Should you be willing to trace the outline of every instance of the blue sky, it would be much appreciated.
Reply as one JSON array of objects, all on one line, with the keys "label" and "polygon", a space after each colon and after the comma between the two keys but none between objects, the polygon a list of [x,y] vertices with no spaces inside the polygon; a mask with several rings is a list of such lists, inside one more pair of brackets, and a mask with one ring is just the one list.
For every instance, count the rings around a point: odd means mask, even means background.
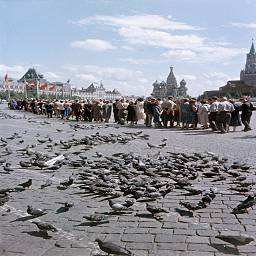
[{"label": "blue sky", "polygon": [[178,81],[185,77],[190,95],[197,96],[205,90],[215,89],[225,84],[228,79],[238,79],[240,71],[244,66],[246,54],[249,50],[252,38],[256,36],[256,20],[255,15],[256,1],[250,0],[105,0],[0,0],[0,76],[4,76],[7,71],[9,76],[20,78],[29,67],[34,67],[50,81],[66,81],[70,79],[73,85],[79,87],[86,87],[92,82],[98,82],[102,80],[107,89],[117,88],[123,95],[149,95],[152,90],[152,83],[156,80],[165,80],[169,72],[169,66],[174,66],[174,72]]}]

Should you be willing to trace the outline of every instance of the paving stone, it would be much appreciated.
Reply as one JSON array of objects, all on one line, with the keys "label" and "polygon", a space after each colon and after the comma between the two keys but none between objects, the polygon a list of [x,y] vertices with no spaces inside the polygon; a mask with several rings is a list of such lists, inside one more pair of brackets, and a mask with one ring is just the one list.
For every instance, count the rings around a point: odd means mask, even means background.
[{"label": "paving stone", "polygon": [[186,239],[186,243],[197,243],[201,244],[206,243],[208,244],[209,243],[209,239],[208,237],[196,236],[188,236]]},{"label": "paving stone", "polygon": [[143,242],[148,243],[153,242],[154,238],[154,236],[150,234],[123,234],[122,239],[122,241],[127,242],[141,243]]},{"label": "paving stone", "polygon": [[161,234],[157,234],[155,238],[155,242],[170,243],[168,242],[173,243],[178,242],[182,243],[185,242],[186,238],[186,236],[184,235],[171,235]]},{"label": "paving stone", "polygon": [[189,243],[188,246],[188,251],[192,251],[207,252],[215,252],[218,250],[214,248],[209,245],[200,243],[196,244],[193,243]]}]

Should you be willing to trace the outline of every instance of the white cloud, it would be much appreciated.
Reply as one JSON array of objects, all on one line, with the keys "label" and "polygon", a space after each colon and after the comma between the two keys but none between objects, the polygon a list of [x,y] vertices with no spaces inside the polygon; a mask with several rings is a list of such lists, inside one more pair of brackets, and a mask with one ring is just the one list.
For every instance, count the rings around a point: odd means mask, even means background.
[{"label": "white cloud", "polygon": [[77,21],[71,23],[81,26],[92,24],[96,24],[112,26],[117,27],[134,27],[154,29],[167,30],[199,30],[203,29],[198,27],[189,25],[185,23],[172,20],[170,16],[166,18],[162,16],[158,15],[140,14],[142,15],[132,15],[128,16],[124,15],[116,16],[107,16],[99,15],[91,17]]},{"label": "white cloud", "polygon": [[62,76],[54,72],[49,71],[44,73],[44,77],[47,79],[61,79],[62,77]]},{"label": "white cloud", "polygon": [[[172,59],[180,61],[201,62],[213,62],[227,64],[232,59],[245,53],[245,49],[237,48],[228,42],[216,41],[200,36],[196,30],[200,30],[199,28],[185,23],[175,21],[169,16],[167,17],[159,15],[141,14],[127,16],[123,15],[117,16],[107,16],[99,15],[86,18],[73,23],[81,26],[96,25],[101,25],[113,27],[115,32],[122,38],[126,48],[131,46],[134,48],[142,46],[159,48],[164,50],[161,56],[167,59]],[[134,64],[139,64],[139,61],[131,59],[127,61]],[[238,25],[243,23],[232,23]]]},{"label": "white cloud", "polygon": [[9,79],[10,77],[14,78],[18,78],[18,79],[22,77],[27,70],[27,68],[23,66],[19,65],[9,66],[4,64],[0,64],[0,74],[4,77],[7,72]]},{"label": "white cloud", "polygon": [[235,27],[242,28],[256,29],[256,22],[246,23],[232,22],[230,24]]},{"label": "white cloud", "polygon": [[97,80],[97,79],[94,75],[88,74],[79,74],[75,75],[76,77],[86,82],[92,83],[93,82]]},{"label": "white cloud", "polygon": [[156,30],[148,29],[144,29],[136,27],[124,27],[117,30],[119,35],[126,39],[130,43],[134,45],[145,45],[165,48],[170,49],[174,48],[179,49],[189,49],[197,47],[203,46],[204,39],[196,35],[173,35],[166,32]]},{"label": "white cloud", "polygon": [[94,65],[72,65],[63,67],[66,72],[71,76],[69,77],[74,77],[77,79],[72,84],[83,84],[84,82],[88,83],[88,87],[91,82],[98,82],[102,80],[105,87],[110,90],[115,88],[119,90],[123,95],[129,95],[133,94],[135,95],[150,94],[151,86],[147,86],[151,83],[146,79],[141,71],[123,68],[110,67],[106,67]]},{"label": "white cloud", "polygon": [[215,45],[214,43],[209,43],[211,44],[205,44],[204,46],[196,48],[189,50],[171,50],[163,53],[162,56],[166,58],[173,59],[180,61],[186,60],[187,61],[197,63],[204,63],[209,62],[222,63],[224,64],[229,61],[236,57],[244,55],[247,51],[245,48],[225,47],[217,45],[219,44]]},{"label": "white cloud", "polygon": [[194,75],[186,74],[182,74],[184,75],[180,75],[178,76],[186,80],[187,81],[188,80],[189,81],[193,81],[197,79],[198,78]]},{"label": "white cloud", "polygon": [[211,72],[209,73],[205,73],[198,77],[194,80],[189,81],[187,84],[189,94],[193,96],[197,96],[201,94],[205,91],[213,90],[217,90],[220,88],[219,87],[223,86],[228,82],[226,81],[231,80],[235,78],[232,78],[228,75],[222,72]]},{"label": "white cloud", "polygon": [[124,59],[119,59],[123,62],[124,62],[135,65],[143,65],[155,63],[159,62],[158,60],[150,59],[144,59],[128,58],[122,58]]},{"label": "white cloud", "polygon": [[173,59],[186,60],[190,60],[195,58],[197,54],[193,51],[189,50],[183,50],[177,49],[179,50],[171,50],[163,53],[162,56],[166,58],[172,59],[173,57]]},{"label": "white cloud", "polygon": [[116,49],[116,47],[109,42],[104,40],[94,39],[86,39],[88,40],[80,41],[75,41],[71,43],[71,47],[74,48],[78,48],[90,50],[99,51],[103,51]]}]

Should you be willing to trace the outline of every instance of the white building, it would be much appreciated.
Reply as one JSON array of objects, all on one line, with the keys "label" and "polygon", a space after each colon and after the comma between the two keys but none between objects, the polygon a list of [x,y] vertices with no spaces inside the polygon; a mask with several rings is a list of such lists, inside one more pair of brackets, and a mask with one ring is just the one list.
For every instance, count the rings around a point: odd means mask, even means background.
[{"label": "white building", "polygon": [[122,97],[120,93],[115,89],[112,91],[106,91],[106,90],[101,82],[100,86],[96,86],[92,83],[87,89],[83,88],[79,89],[75,88],[72,89],[72,96],[77,96],[83,99],[87,99],[89,100],[96,99],[113,100],[118,99]]}]

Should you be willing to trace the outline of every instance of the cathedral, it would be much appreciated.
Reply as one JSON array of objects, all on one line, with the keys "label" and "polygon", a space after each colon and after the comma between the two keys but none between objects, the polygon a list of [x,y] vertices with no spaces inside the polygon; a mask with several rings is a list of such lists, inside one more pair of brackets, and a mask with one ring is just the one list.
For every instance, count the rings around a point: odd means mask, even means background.
[{"label": "cathedral", "polygon": [[183,78],[180,82],[180,86],[178,86],[176,78],[173,72],[173,68],[171,65],[170,70],[170,72],[165,83],[165,81],[160,82],[160,83],[156,80],[153,84],[153,91],[151,95],[155,98],[165,98],[169,96],[177,97],[179,98],[183,97],[187,97],[187,91],[186,82]]},{"label": "cathedral", "polygon": [[235,98],[239,98],[242,96],[251,96],[255,97],[256,95],[256,54],[254,44],[252,41],[251,47],[249,53],[247,53],[246,58],[245,68],[241,70],[240,75],[240,80],[233,80],[227,81],[226,85],[219,88],[219,90],[207,91],[204,92],[203,97],[222,96],[232,97]]}]

